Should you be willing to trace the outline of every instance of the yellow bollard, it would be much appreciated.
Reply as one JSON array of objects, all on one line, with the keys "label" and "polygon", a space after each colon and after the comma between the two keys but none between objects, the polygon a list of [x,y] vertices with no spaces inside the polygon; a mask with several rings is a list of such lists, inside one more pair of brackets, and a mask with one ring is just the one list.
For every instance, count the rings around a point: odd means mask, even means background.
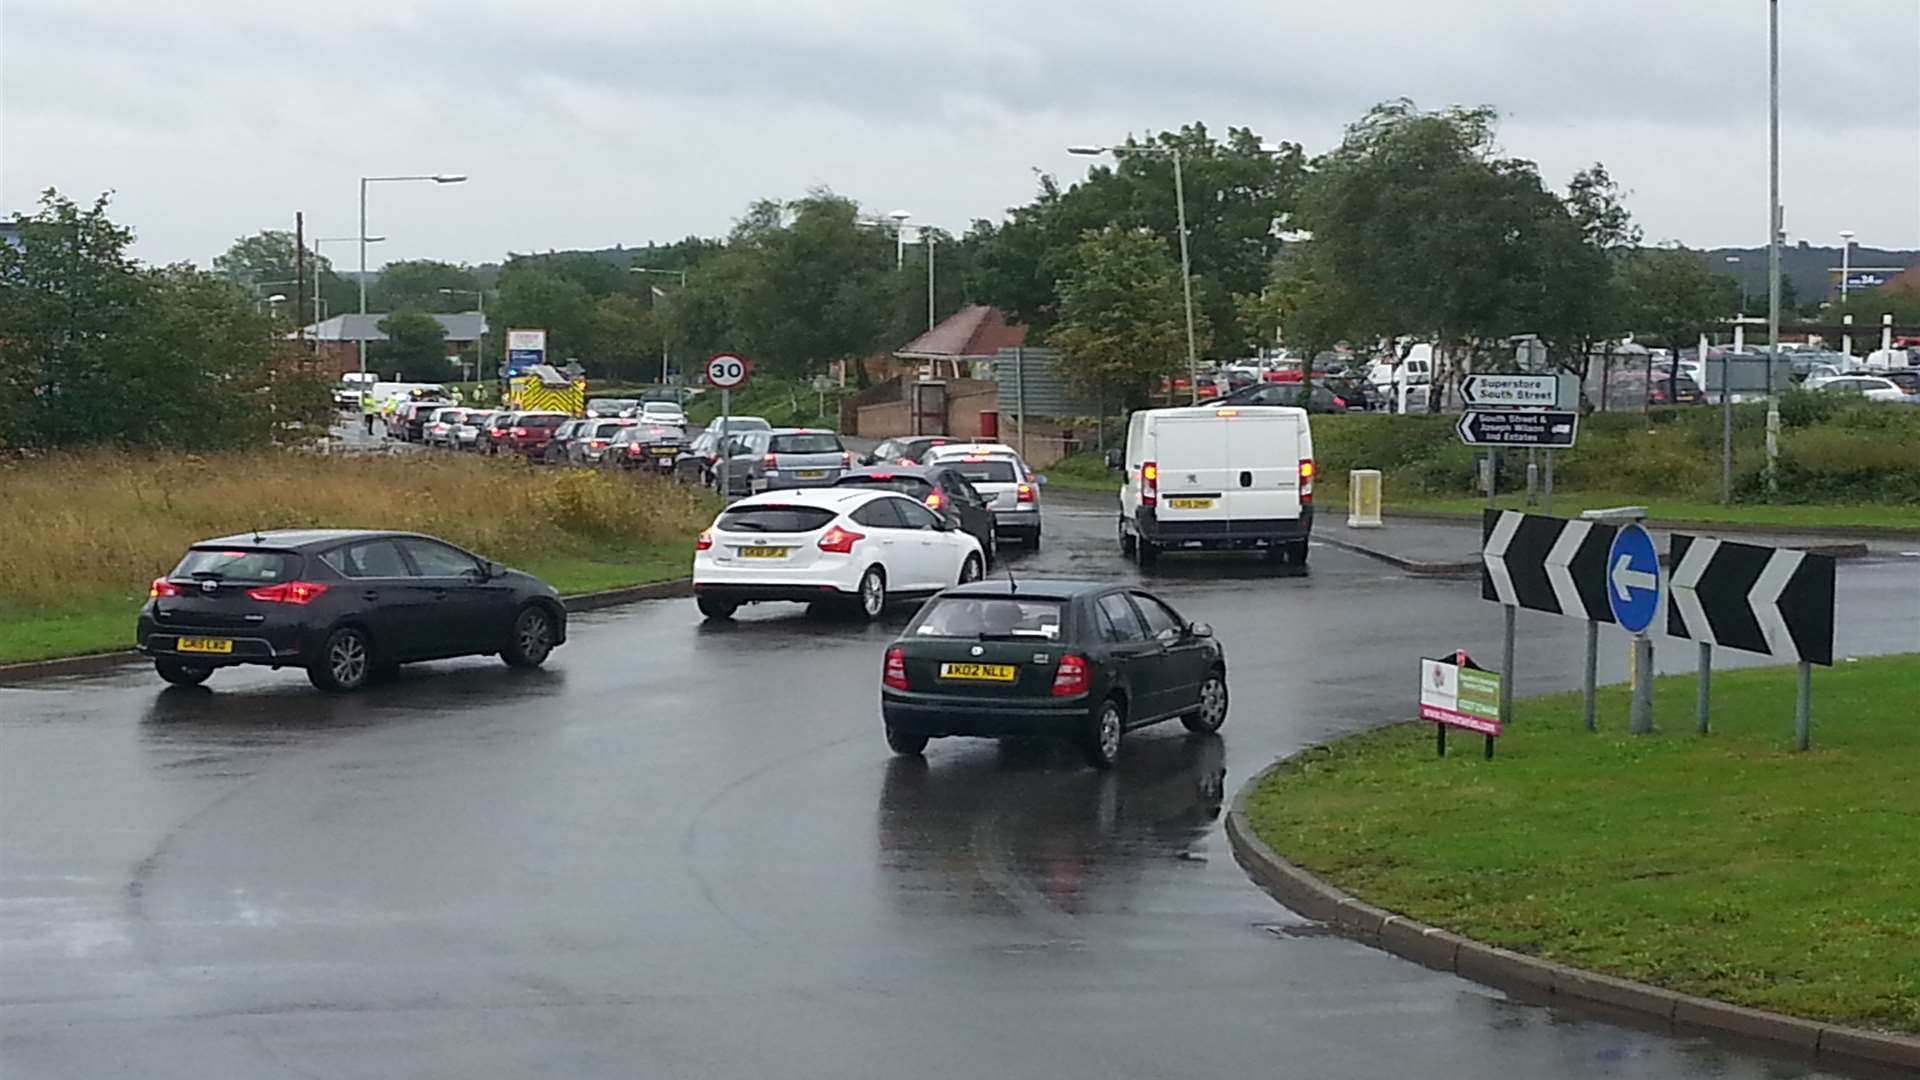
[{"label": "yellow bollard", "polygon": [[1381,515],[1383,479],[1380,470],[1349,470],[1349,515],[1347,524],[1351,528],[1380,528],[1383,524]]}]

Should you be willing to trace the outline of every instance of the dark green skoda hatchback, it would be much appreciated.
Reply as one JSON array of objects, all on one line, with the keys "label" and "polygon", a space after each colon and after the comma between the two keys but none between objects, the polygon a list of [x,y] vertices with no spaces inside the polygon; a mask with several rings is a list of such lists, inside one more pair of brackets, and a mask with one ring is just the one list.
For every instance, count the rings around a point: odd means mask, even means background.
[{"label": "dark green skoda hatchback", "polygon": [[1206,624],[1188,622],[1164,601],[1141,588],[1110,583],[995,580],[948,588],[928,601],[885,654],[881,698],[887,743],[898,754],[919,755],[931,738],[955,736],[998,738],[1052,737],[1080,745],[1096,769],[1115,765],[1125,732],[1178,717],[1191,732],[1214,732],[1225,722],[1228,706],[1224,651]]}]

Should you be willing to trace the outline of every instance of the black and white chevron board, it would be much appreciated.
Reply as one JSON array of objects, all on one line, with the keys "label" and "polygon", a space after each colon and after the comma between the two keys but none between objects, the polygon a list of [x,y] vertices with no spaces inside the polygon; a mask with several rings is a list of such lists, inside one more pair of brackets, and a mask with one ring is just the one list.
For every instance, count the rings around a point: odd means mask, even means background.
[{"label": "black and white chevron board", "polygon": [[1487,510],[1483,515],[1482,599],[1506,605],[1604,623],[1616,622],[1607,598],[1607,558],[1617,527],[1601,522],[1563,519],[1514,511]]},{"label": "black and white chevron board", "polygon": [[1836,574],[1834,557],[1800,551],[1676,534],[1671,537],[1667,629],[1671,636],[1764,655],[1783,661],[1832,666]]}]

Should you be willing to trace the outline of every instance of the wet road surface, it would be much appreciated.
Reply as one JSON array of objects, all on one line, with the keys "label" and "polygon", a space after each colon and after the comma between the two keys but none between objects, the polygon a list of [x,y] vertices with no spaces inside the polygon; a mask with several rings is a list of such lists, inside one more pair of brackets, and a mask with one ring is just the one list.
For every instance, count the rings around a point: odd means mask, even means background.
[{"label": "wet road surface", "polygon": [[[657,602],[583,616],[547,671],[525,674],[481,660],[431,665],[360,697],[324,698],[298,672],[222,671],[205,690],[163,689],[145,668],[0,690],[0,1076],[23,1077],[519,1077],[536,1076],[759,1077],[1785,1077],[1819,1075],[1802,1064],[1545,1009],[1320,932],[1254,888],[1233,861],[1219,823],[1221,800],[1277,756],[1407,711],[1411,658],[1456,646],[1497,656],[1498,613],[1472,582],[1416,581],[1357,555],[1322,547],[1307,574],[1232,557],[1164,561],[1153,584],[1189,617],[1211,622],[1229,650],[1233,712],[1220,737],[1190,737],[1175,724],[1131,736],[1117,773],[1089,772],[1071,751],[936,741],[924,763],[889,758],[876,717],[879,649],[907,612],[874,627],[806,621],[798,608],[747,609],[738,624],[702,626],[690,600]],[[1842,564],[1841,651],[1917,648],[1912,563]],[[1114,554],[1109,514],[1056,498],[1044,551],[1009,560],[1020,574],[1131,575]],[[1523,613],[1523,692],[1571,685],[1581,650],[1578,623]],[[1625,644],[1606,637],[1607,675],[1620,678]]]}]

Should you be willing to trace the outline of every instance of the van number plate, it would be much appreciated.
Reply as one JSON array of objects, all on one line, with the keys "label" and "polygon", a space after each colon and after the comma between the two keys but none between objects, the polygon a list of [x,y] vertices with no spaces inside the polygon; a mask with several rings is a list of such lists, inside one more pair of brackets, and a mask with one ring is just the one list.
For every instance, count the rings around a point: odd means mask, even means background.
[{"label": "van number plate", "polygon": [[1213,508],[1215,500],[1208,498],[1172,498],[1168,500],[1170,508],[1180,510],[1208,510]]}]

